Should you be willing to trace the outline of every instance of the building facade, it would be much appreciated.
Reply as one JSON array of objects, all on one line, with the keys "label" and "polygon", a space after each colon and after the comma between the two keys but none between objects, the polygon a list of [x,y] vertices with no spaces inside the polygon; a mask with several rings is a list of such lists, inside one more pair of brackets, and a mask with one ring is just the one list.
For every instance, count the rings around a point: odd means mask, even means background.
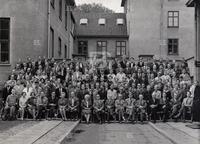
[{"label": "building facade", "polygon": [[190,9],[191,7],[195,9],[195,12],[193,14],[195,17],[195,21],[193,21],[195,25],[195,50],[194,49],[195,53],[195,66],[196,66],[195,70],[195,74],[196,80],[200,81],[200,1],[198,0],[189,0],[186,4]]},{"label": "building facade", "polygon": [[141,55],[146,56],[154,56],[158,58],[180,59],[184,58],[187,59],[194,56],[195,52],[194,51],[195,46],[194,35],[195,31],[194,26],[194,14],[193,16],[194,10],[191,8],[186,8],[185,4],[187,0],[150,0],[152,1],[146,0],[122,0],[121,4],[124,8],[127,18],[128,30],[129,34],[129,38],[130,56],[137,57]]},{"label": "building facade", "polygon": [[7,75],[9,74],[11,70],[19,59],[24,60],[28,57],[35,59],[39,56],[54,57],[58,59],[63,58],[70,58],[70,54],[72,51],[73,43],[74,35],[74,27],[75,23],[72,12],[71,13],[72,9],[75,4],[74,0],[10,0],[0,0],[1,3],[0,8],[0,73],[0,79],[3,80],[7,79]]},{"label": "building facade", "polygon": [[127,26],[126,21],[126,15],[123,13],[81,13],[76,12],[74,15],[76,19],[76,38],[74,46],[74,55],[79,55],[87,57],[92,57],[95,55],[102,56],[107,53],[106,57],[113,57],[126,55],[127,56],[129,55]]}]

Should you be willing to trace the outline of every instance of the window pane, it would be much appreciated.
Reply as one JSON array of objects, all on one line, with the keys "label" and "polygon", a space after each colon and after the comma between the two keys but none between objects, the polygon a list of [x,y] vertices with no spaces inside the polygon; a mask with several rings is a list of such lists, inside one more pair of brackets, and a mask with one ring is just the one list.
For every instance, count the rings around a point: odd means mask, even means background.
[{"label": "window pane", "polygon": [[174,54],[177,54],[178,52],[178,47],[176,46],[175,45],[173,50]]},{"label": "window pane", "polygon": [[168,16],[173,16],[173,12],[168,12]]},{"label": "window pane", "polygon": [[126,46],[126,42],[122,42],[121,44],[124,48]]},{"label": "window pane", "polygon": [[122,55],[126,55],[126,48],[124,47],[122,47]]},{"label": "window pane", "polygon": [[174,16],[176,17],[180,14],[178,12],[174,12]]},{"label": "window pane", "polygon": [[2,52],[1,55],[1,62],[6,63],[10,62],[9,61],[9,53]]},{"label": "window pane", "polygon": [[8,31],[9,27],[9,20],[5,19],[2,19],[0,22],[0,29],[7,29]]},{"label": "window pane", "polygon": [[121,48],[119,47],[117,47],[117,53],[116,51],[117,55],[121,55]]},{"label": "window pane", "polygon": [[102,46],[106,47],[104,46],[106,46],[106,42],[102,42]]},{"label": "window pane", "polygon": [[169,18],[168,21],[168,26],[173,26],[173,18]]},{"label": "window pane", "polygon": [[101,41],[100,43],[99,41],[97,44],[98,47],[101,47],[102,45]]},{"label": "window pane", "polygon": [[178,18],[174,18],[174,26],[178,26],[179,25],[178,22]]},{"label": "window pane", "polygon": [[5,40],[9,39],[9,30],[0,30],[0,39],[4,39]]},{"label": "window pane", "polygon": [[116,42],[117,47],[118,46],[121,46],[121,42]]},{"label": "window pane", "polygon": [[8,52],[9,51],[9,47],[8,42],[0,42],[0,48],[1,52]]}]

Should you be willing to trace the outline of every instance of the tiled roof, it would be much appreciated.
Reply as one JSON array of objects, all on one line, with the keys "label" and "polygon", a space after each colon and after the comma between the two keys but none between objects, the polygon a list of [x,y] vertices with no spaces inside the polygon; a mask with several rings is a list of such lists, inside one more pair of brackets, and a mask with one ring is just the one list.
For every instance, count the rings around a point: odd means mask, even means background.
[{"label": "tiled roof", "polygon": [[[128,37],[127,30],[126,17],[125,13],[86,13],[74,12],[74,16],[76,21],[76,36],[79,37]],[[88,24],[86,25],[80,25],[80,19],[82,19],[83,18],[87,18],[88,20]],[[100,18],[105,18],[106,20],[106,24],[104,25],[100,25],[99,26],[98,21]],[[124,24],[122,25],[117,25],[117,19],[120,18],[124,19]]]}]

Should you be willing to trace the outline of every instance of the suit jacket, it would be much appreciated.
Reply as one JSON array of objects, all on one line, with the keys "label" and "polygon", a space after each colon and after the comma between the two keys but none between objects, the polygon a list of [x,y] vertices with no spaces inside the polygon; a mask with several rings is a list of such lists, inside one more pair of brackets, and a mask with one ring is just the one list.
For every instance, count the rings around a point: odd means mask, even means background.
[{"label": "suit jacket", "polygon": [[68,98],[68,94],[65,88],[60,88],[62,89],[58,88],[55,90],[56,96],[58,99],[61,95],[61,91],[66,93],[66,98]]},{"label": "suit jacket", "polygon": [[7,87],[5,87],[4,89],[3,87],[2,97],[4,102],[5,102],[9,94],[10,96],[12,90],[11,86],[8,90]]}]

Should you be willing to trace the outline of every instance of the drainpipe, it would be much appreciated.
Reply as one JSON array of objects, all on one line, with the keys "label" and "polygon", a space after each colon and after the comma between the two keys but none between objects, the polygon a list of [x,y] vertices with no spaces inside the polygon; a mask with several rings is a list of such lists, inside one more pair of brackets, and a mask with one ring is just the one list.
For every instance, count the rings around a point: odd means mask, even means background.
[{"label": "drainpipe", "polygon": [[47,29],[48,33],[47,38],[48,40],[47,41],[48,55],[48,60],[50,57],[50,20],[51,6],[51,2],[52,1],[48,0],[48,17],[47,15],[48,22],[47,26],[48,30]]}]

